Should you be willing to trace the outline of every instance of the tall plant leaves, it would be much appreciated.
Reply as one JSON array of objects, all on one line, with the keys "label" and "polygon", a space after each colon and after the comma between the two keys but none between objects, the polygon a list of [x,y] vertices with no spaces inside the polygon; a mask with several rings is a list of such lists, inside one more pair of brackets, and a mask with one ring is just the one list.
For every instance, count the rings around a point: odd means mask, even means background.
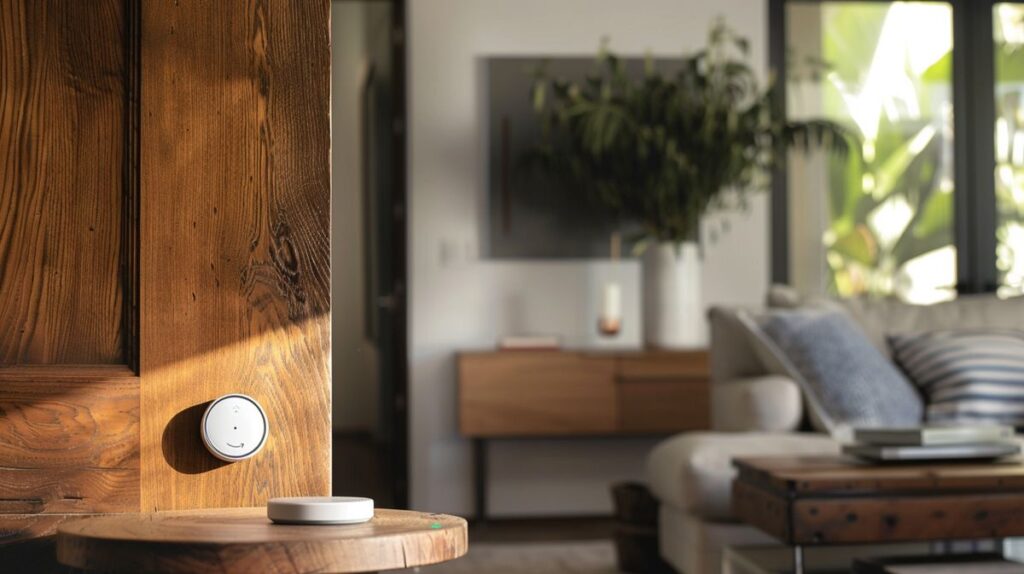
[{"label": "tall plant leaves", "polygon": [[838,125],[824,120],[790,124],[771,115],[774,91],[761,88],[749,63],[749,43],[719,21],[711,30],[707,48],[685,58],[677,73],[665,77],[648,58],[642,79],[632,80],[622,59],[609,50],[606,40],[600,45],[595,72],[582,82],[558,82],[539,73],[539,81],[547,80],[550,90],[533,89],[534,107],[542,124],[542,139],[531,153],[541,159],[532,163],[565,178],[568,190],[599,201],[623,220],[636,222],[654,240],[680,242],[694,237],[701,218],[708,210],[723,204],[723,191],[732,188],[741,194],[766,187],[772,167],[784,157],[787,146],[822,147],[846,152],[850,135]]}]

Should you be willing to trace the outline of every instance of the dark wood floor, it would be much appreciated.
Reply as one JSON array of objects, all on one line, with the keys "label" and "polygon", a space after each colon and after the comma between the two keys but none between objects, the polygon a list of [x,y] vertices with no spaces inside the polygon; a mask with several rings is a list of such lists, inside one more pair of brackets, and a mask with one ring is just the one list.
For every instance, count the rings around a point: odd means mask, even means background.
[{"label": "dark wood floor", "polygon": [[334,432],[333,439],[332,491],[334,496],[359,496],[373,498],[377,507],[394,508],[393,479],[389,462],[390,457],[386,446],[375,441],[369,432]]},{"label": "dark wood floor", "polygon": [[610,517],[586,517],[580,518],[493,519],[483,524],[470,523],[470,542],[500,542],[507,543],[602,540],[612,540],[615,521]]},{"label": "dark wood floor", "polygon": [[[375,442],[370,434],[365,432],[335,432],[333,438],[333,495],[338,496],[364,496],[373,498],[378,507],[393,507],[392,481],[386,447]],[[585,540],[606,540],[612,538],[613,520],[609,517],[576,518],[494,519],[483,524],[471,523],[470,532],[471,542],[531,542]]]}]

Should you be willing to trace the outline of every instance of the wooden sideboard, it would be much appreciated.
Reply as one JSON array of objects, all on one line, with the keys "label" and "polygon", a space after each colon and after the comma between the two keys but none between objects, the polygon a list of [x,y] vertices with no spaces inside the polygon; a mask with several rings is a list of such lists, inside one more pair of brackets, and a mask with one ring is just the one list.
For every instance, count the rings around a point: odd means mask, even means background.
[{"label": "wooden sideboard", "polygon": [[710,397],[708,355],[706,351],[659,351],[600,352],[561,350],[534,351],[494,351],[461,353],[458,357],[458,387],[459,427],[462,435],[474,439],[475,479],[477,517],[482,521],[486,516],[486,440],[502,438],[656,435],[710,428]]}]

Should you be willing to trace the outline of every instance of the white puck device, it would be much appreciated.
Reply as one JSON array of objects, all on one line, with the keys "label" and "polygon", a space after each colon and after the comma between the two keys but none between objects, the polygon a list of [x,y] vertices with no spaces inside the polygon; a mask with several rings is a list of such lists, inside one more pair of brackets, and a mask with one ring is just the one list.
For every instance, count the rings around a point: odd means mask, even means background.
[{"label": "white puck device", "polygon": [[367,522],[374,517],[374,499],[359,497],[286,497],[269,499],[267,506],[268,518],[275,523],[324,525],[355,524]]},{"label": "white puck device", "polygon": [[214,457],[224,461],[231,462],[247,459],[258,453],[266,442],[269,429],[266,415],[260,404],[254,398],[241,394],[230,394],[215,399],[207,408],[201,421],[201,434],[204,445]]}]

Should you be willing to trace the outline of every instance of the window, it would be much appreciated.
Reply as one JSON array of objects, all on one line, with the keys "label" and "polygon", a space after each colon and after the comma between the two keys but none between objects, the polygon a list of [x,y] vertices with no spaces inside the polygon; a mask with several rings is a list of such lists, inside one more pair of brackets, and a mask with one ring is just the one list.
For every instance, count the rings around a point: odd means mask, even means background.
[{"label": "window", "polygon": [[930,303],[952,298],[959,292],[997,291],[1001,294],[1024,294],[1024,4],[962,0],[907,2],[827,0],[770,0],[771,66],[784,78],[785,113],[794,120],[823,116],[841,123],[862,140],[862,149],[844,158],[822,152],[795,152],[774,185],[773,280],[793,283],[802,290],[843,296],[893,295],[914,303]]},{"label": "window", "polygon": [[833,154],[792,154],[789,183],[791,242],[795,262],[793,282],[804,290],[825,291],[845,297],[864,294],[897,295],[906,300],[927,303],[955,296],[956,256],[953,241],[953,122],[951,53],[953,38],[951,5],[943,3],[793,2],[786,5],[788,62],[787,117],[798,119],[825,117],[843,124],[862,141],[862,150],[840,158]]},{"label": "window", "polygon": [[1000,294],[1015,295],[1024,293],[1024,5],[1009,3],[997,3],[993,9],[993,35],[995,46],[995,170],[997,261],[999,288]]}]

